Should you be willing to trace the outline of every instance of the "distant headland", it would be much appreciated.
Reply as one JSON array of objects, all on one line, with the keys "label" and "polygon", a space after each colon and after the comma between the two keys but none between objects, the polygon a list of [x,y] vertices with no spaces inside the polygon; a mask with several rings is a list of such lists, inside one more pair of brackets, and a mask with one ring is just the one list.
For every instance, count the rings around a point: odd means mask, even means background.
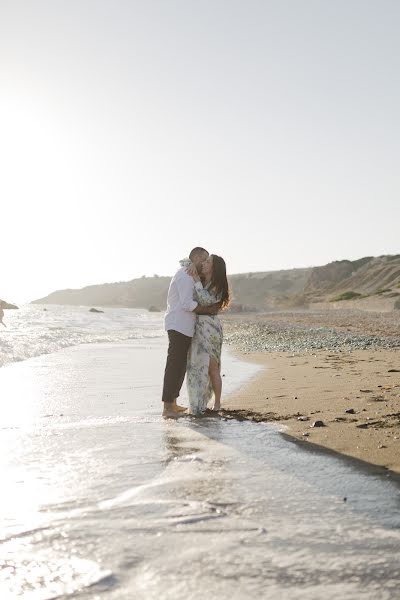
[{"label": "distant headland", "polygon": [[0,305],[1,305],[3,309],[18,309],[19,307],[17,305],[9,303],[5,301],[0,299]]}]

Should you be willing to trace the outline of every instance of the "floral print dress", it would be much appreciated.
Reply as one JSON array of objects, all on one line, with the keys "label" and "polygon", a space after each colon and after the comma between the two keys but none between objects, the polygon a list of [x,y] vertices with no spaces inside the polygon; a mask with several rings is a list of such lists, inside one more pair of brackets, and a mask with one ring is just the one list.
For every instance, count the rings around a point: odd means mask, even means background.
[{"label": "floral print dress", "polygon": [[[210,358],[216,360],[220,370],[221,366],[221,353],[223,337],[222,325],[217,315],[197,315],[194,334],[188,355],[187,370],[186,377],[189,400],[189,412],[194,415],[198,415],[204,413],[207,408],[208,402],[213,398],[214,394],[209,376],[209,366]],[[197,287],[195,289],[195,299],[201,305],[210,305],[219,302],[221,297],[216,295],[206,287],[201,290]]]}]

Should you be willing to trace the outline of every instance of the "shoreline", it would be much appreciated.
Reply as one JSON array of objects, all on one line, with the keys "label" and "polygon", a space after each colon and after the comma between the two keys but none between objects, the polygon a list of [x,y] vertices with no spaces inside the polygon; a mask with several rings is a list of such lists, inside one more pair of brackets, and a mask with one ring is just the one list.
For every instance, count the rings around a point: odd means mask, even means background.
[{"label": "shoreline", "polygon": [[[251,381],[225,399],[221,415],[226,418],[280,424],[284,435],[301,445],[326,450],[400,474],[400,350],[396,346],[398,335],[396,322],[393,331],[385,331],[385,338],[358,350],[362,335],[358,329],[355,348],[338,348],[304,349],[298,343],[298,320],[306,321],[312,336],[314,315],[309,314],[287,318],[283,327],[279,326],[283,315],[271,315],[230,319],[227,323],[228,335],[234,330],[234,339],[229,340],[238,356],[243,360],[261,365],[262,369]],[[276,351],[269,349],[253,350],[257,345],[257,339],[253,337],[250,341],[245,338],[255,329],[261,333],[261,340],[279,337],[282,346],[286,340],[292,345],[295,332],[294,349]],[[329,326],[329,336],[340,334],[335,327]],[[374,325],[373,316],[365,336],[371,337],[371,329]],[[318,334],[323,316],[318,313]],[[273,336],[265,334],[273,323]],[[385,347],[384,341],[389,338],[391,343]]]},{"label": "shoreline", "polygon": [[[400,473],[400,314],[384,314],[360,315],[354,311],[350,312],[297,311],[290,313],[281,312],[262,315],[224,316],[224,328],[226,332],[226,349],[232,356],[229,376],[225,379],[221,413],[223,417],[275,423],[288,435],[298,442],[325,449]],[[157,349],[159,377],[157,387],[161,385],[166,350],[164,337],[101,343],[128,346],[154,345]],[[29,364],[53,362],[52,353],[8,364],[30,372]],[[240,366],[239,362],[261,366],[258,373]],[[57,352],[75,354],[81,345],[61,349]],[[0,368],[0,372],[6,378],[14,376],[8,369]],[[323,420],[325,427],[310,427],[316,420]],[[157,399],[150,401],[150,408],[158,411]],[[100,342],[87,345],[94,350]]]}]

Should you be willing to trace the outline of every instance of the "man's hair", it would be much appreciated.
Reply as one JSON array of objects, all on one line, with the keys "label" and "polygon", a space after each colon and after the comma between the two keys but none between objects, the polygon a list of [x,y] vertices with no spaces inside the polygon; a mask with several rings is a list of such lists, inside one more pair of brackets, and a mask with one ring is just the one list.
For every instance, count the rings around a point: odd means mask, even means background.
[{"label": "man's hair", "polygon": [[194,258],[195,258],[200,254],[205,253],[209,254],[208,251],[201,247],[196,247],[192,249],[189,255],[189,258],[192,262]]}]

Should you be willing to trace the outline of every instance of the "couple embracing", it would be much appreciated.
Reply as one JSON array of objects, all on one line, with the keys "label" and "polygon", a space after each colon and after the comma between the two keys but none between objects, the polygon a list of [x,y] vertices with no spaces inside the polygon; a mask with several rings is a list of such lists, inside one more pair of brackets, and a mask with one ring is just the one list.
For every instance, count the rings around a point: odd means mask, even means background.
[{"label": "couple embracing", "polygon": [[162,400],[164,404],[163,416],[175,418],[185,413],[186,409],[176,404],[186,374],[190,414],[201,415],[206,411],[208,402],[214,397],[213,410],[219,411],[222,391],[221,366],[221,354],[223,335],[221,323],[217,313],[229,304],[229,292],[225,261],[219,256],[208,253],[204,248],[196,247],[190,252],[189,259],[180,260],[181,267],[173,278],[169,287],[165,320],[165,328],[168,334],[169,344],[164,379]]}]

